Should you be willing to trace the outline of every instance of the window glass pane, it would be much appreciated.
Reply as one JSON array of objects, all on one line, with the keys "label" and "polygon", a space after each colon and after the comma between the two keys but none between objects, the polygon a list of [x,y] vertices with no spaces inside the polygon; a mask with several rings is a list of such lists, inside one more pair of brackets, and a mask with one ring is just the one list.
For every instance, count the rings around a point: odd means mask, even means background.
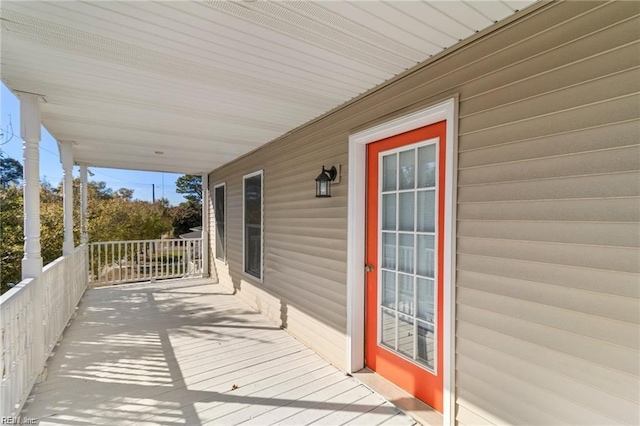
[{"label": "window glass pane", "polygon": [[411,189],[415,188],[415,149],[410,149],[412,150],[401,152],[399,155],[399,184],[400,189]]},{"label": "window glass pane", "polygon": [[417,278],[417,317],[425,320],[431,323],[434,323],[434,319],[435,311],[434,307],[435,301],[435,292],[434,281],[429,279]]},{"label": "window glass pane", "polygon": [[414,200],[415,196],[414,192],[409,192],[405,193],[399,193],[399,230],[404,231],[414,231]]},{"label": "window glass pane", "polygon": [[398,270],[404,272],[414,274],[414,235],[408,234],[399,234],[398,268]]},{"label": "window glass pane", "polygon": [[436,145],[429,145],[418,149],[418,187],[422,188],[427,187],[434,187],[436,183]]},{"label": "window glass pane", "polygon": [[435,216],[436,212],[435,205],[435,190],[429,190],[425,191],[419,191],[417,194],[417,231],[422,232],[435,232]]},{"label": "window glass pane", "polygon": [[221,186],[214,189],[214,198],[215,220],[215,239],[216,249],[215,254],[217,259],[225,260],[225,243],[224,239],[225,235],[225,222],[224,224],[225,216],[225,207],[224,203],[225,199],[225,186]]},{"label": "window glass pane", "polygon": [[382,196],[382,202],[383,204],[382,209],[382,225],[384,230],[396,230],[396,194],[387,194]]},{"label": "window glass pane", "polygon": [[395,309],[396,307],[395,298],[396,300],[396,285],[395,280],[396,274],[392,272],[386,271],[382,271],[382,305],[390,308]]},{"label": "window glass pane", "polygon": [[382,267],[387,269],[396,270],[396,234],[383,232],[382,237]]},{"label": "window glass pane", "polygon": [[434,326],[418,321],[417,326],[417,358],[420,362],[433,369],[434,367],[435,352],[434,331]]},{"label": "window glass pane", "polygon": [[397,154],[391,154],[383,157],[383,191],[395,191],[397,188]]},{"label": "window glass pane", "polygon": [[261,262],[262,218],[262,175],[245,178],[245,192],[244,196],[245,208],[244,216],[245,236],[245,272],[258,278],[261,278]]},{"label": "window glass pane", "polygon": [[413,318],[400,314],[398,324],[398,351],[406,355],[411,358],[413,358],[414,334]]},{"label": "window glass pane", "polygon": [[381,343],[387,346],[392,349],[395,349],[396,328],[395,321],[395,313],[384,308],[381,308],[382,317],[381,318]]},{"label": "window glass pane", "polygon": [[398,309],[399,311],[409,315],[414,315],[414,295],[413,276],[401,274],[398,274]]},{"label": "window glass pane", "polygon": [[417,235],[417,274],[423,276],[433,278],[435,269],[434,248],[434,237],[429,235]]}]

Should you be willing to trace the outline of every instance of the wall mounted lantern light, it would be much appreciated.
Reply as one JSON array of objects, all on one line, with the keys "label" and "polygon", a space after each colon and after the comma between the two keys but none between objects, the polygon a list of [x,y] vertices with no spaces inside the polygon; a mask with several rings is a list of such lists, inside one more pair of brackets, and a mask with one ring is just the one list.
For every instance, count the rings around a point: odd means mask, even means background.
[{"label": "wall mounted lantern light", "polygon": [[337,174],[337,170],[335,166],[333,166],[327,170],[323,165],[322,171],[315,180],[316,182],[316,197],[321,198],[327,197],[331,197],[331,182],[335,181]]}]

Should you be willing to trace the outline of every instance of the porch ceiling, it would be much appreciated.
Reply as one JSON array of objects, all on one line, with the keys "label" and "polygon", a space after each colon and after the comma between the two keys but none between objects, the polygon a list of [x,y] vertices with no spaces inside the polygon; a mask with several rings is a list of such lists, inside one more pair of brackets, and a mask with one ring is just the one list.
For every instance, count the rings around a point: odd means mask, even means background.
[{"label": "porch ceiling", "polygon": [[187,173],[205,173],[315,118],[536,1],[532,0],[476,1],[379,1],[357,2],[332,1],[314,2],[290,1],[186,1],[32,2],[3,0],[1,12],[2,27],[1,61],[2,79],[11,90],[43,94],[47,102],[42,105],[42,122],[56,139],[74,141],[74,160],[94,166]]}]

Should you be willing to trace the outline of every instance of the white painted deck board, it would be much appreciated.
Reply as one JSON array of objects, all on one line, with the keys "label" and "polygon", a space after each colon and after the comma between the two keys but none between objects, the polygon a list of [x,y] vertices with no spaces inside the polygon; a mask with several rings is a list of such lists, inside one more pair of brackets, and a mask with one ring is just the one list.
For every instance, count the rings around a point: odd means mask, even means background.
[{"label": "white painted deck board", "polygon": [[22,415],[40,419],[40,425],[104,425],[297,424],[394,424],[411,425],[416,423],[354,378],[346,376],[297,340],[209,280],[190,280],[135,284],[89,290],[81,303],[77,318],[65,332],[63,339],[49,363],[47,380],[34,388],[31,399]]}]

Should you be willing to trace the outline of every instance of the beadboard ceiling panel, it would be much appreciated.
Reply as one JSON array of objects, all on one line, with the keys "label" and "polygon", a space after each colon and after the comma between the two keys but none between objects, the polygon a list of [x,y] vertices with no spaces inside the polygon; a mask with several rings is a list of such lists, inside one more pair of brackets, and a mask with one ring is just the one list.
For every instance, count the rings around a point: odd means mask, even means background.
[{"label": "beadboard ceiling panel", "polygon": [[42,94],[47,102],[42,104],[42,122],[56,139],[73,141],[75,162],[96,166],[185,173],[205,173],[318,117],[535,2],[531,0],[491,1],[198,1],[116,1],[102,2],[52,1],[2,1],[1,78],[11,90]]}]

